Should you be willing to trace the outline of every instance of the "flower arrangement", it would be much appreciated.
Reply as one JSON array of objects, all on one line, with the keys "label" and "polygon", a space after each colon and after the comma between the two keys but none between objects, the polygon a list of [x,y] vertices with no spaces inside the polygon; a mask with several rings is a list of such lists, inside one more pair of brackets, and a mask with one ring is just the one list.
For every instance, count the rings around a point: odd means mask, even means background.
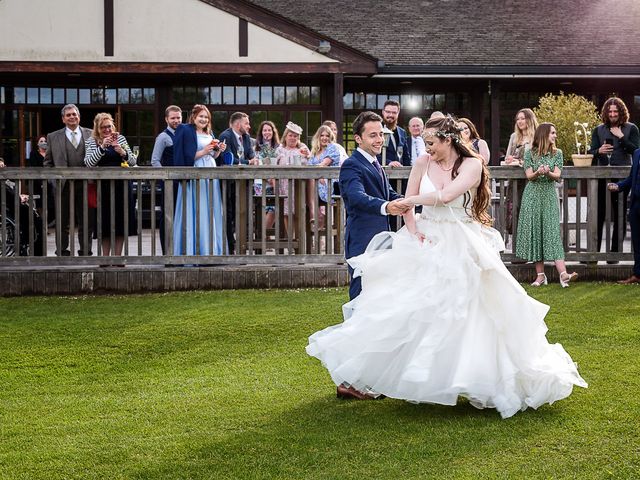
[{"label": "flower arrangement", "polygon": [[[574,131],[575,143],[578,155],[582,154],[587,155],[588,151],[589,141],[589,135],[588,130],[589,124],[586,122],[582,122],[574,121],[574,127],[576,127]],[[582,139],[578,137],[584,137],[584,143],[580,141]],[[580,147],[584,147],[582,151]]]}]

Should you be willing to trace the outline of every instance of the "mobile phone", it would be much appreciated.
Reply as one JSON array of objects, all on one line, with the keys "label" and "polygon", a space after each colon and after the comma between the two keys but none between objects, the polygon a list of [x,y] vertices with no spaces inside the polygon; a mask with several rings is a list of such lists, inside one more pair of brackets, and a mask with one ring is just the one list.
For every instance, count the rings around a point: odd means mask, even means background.
[{"label": "mobile phone", "polygon": [[613,139],[609,138],[606,138],[605,140],[605,144],[611,145],[615,144],[614,143]]}]

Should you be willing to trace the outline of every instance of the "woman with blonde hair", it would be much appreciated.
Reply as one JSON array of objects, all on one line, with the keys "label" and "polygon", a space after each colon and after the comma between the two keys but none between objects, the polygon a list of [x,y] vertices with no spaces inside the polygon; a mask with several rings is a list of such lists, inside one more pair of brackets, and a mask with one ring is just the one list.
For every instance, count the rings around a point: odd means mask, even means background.
[{"label": "woman with blonde hair", "polygon": [[525,151],[531,148],[535,132],[538,126],[538,122],[535,114],[530,108],[523,108],[517,112],[515,119],[514,132],[511,134],[505,157],[505,164],[510,165],[522,165]]},{"label": "woman with blonde hair", "polygon": [[[131,150],[126,139],[122,134],[117,132],[113,117],[108,113],[99,113],[95,116],[92,135],[86,140],[84,161],[87,167],[126,167],[135,165],[138,160]],[[115,180],[112,193],[111,181],[103,181],[101,185],[100,212],[101,219],[102,251],[103,256],[115,255],[120,256],[123,248],[125,231],[124,198],[124,180]],[[111,245],[111,230],[115,230],[115,245]],[[111,215],[112,211],[114,215],[114,225],[111,224]],[[113,192],[114,204],[110,204]]]},{"label": "woman with blonde hair", "polygon": [[519,257],[535,263],[537,277],[532,286],[547,285],[547,278],[544,272],[544,261],[554,261],[562,287],[569,287],[569,282],[577,278],[577,273],[567,274],[560,231],[560,209],[554,183],[560,181],[563,164],[563,152],[555,146],[557,134],[555,125],[542,122],[536,130],[531,149],[526,150],[524,156],[524,168],[528,182],[524,190],[518,223],[516,254]]},{"label": "woman with blonde hair", "polygon": [[[420,155],[411,170],[406,197],[400,204],[412,209],[405,213],[406,226],[397,232],[383,232],[373,237],[364,254],[347,259],[357,275],[362,276],[362,293],[343,307],[345,322],[316,333],[309,338],[307,353],[321,360],[336,385],[346,385],[337,391],[341,396],[362,399],[384,396],[419,403],[455,405],[461,395],[477,408],[495,408],[504,419],[526,409],[552,403],[570,395],[574,385],[587,387],[570,357],[559,344],[550,345],[545,337],[547,329],[544,320],[548,307],[531,298],[509,272],[500,258],[499,249],[504,247],[498,232],[488,227],[490,219],[485,211],[490,199],[488,169],[461,139],[456,121],[450,117],[427,121],[424,134],[428,154]],[[424,205],[421,214],[416,217],[411,206]]]},{"label": "woman with blonde hair", "polygon": [[[340,167],[340,153],[335,142],[335,136],[331,128],[325,125],[321,125],[312,138],[311,158],[307,164],[316,166],[335,167]],[[321,229],[324,223],[324,217],[321,206],[321,212],[315,212],[315,196],[316,194],[324,205],[330,202],[330,198],[333,192],[333,184],[338,180],[333,180],[329,182],[325,179],[319,179],[317,186],[317,190],[313,188],[314,181],[309,181],[308,196],[308,202],[311,212],[311,223],[315,222],[317,217],[319,218],[318,224]]]}]

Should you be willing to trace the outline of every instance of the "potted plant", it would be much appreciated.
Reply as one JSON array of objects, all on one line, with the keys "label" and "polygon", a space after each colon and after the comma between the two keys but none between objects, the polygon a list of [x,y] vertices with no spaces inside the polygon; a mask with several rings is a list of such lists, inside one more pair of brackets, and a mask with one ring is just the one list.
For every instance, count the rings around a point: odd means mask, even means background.
[{"label": "potted plant", "polygon": [[[569,164],[573,161],[574,165],[585,166],[586,160],[585,155],[590,145],[590,129],[596,126],[600,121],[596,105],[586,98],[579,95],[560,93],[556,95],[549,93],[539,99],[539,105],[534,110],[539,123],[548,122],[552,123],[556,126],[557,134],[556,146],[563,151],[565,164]],[[577,161],[573,160],[573,154],[579,154]],[[577,134],[577,128],[581,133]]]}]

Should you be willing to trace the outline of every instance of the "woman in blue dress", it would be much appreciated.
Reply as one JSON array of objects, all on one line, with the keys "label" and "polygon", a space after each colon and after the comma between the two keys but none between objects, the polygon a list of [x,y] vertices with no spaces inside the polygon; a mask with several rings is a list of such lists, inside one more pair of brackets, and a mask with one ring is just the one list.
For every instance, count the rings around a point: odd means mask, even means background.
[{"label": "woman in blue dress", "polygon": [[[318,128],[312,139],[311,157],[308,163],[310,165],[340,167],[340,152],[336,143],[335,135],[329,126],[323,125]],[[320,202],[320,211],[317,216],[314,210],[315,202],[313,195],[313,181],[311,181],[308,190],[310,194],[308,201],[311,211],[311,222],[318,222],[319,228],[323,228],[325,215],[323,211],[325,206],[330,200],[333,190],[333,186],[336,180],[319,179],[317,185],[317,192]]]},{"label": "woman in blue dress", "polygon": [[[174,255],[221,255],[227,252],[227,248],[223,233],[222,200],[219,180],[215,179],[211,182],[203,178],[199,182],[199,198],[195,179],[186,182],[186,196],[181,183],[179,184],[176,203],[173,230],[174,246],[173,251]],[[194,105],[188,123],[180,125],[176,130],[174,141],[174,166],[216,168],[215,160],[226,148],[225,143],[218,143],[211,131],[211,114],[205,105]],[[186,216],[183,215],[183,202],[186,202]],[[210,202],[213,207],[213,216],[210,215]],[[183,236],[183,227],[186,223],[186,236]],[[199,236],[195,236],[197,227]]]}]

